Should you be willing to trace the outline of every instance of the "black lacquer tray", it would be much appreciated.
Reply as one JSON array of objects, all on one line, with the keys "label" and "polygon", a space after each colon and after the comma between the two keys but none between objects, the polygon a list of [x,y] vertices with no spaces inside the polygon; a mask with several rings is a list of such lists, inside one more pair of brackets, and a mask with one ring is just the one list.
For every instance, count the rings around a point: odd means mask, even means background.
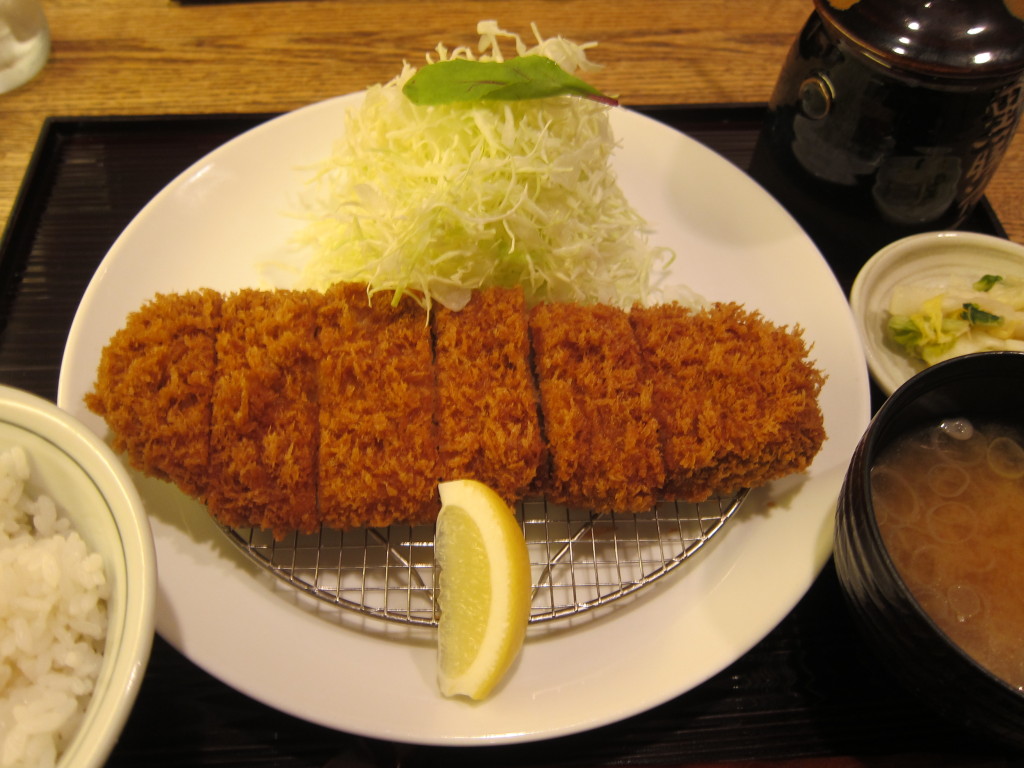
[{"label": "black lacquer tray", "polygon": [[[646,713],[588,733],[534,744],[480,748],[411,747],[370,741],[305,723],[252,700],[220,683],[158,638],[138,702],[108,766],[343,766],[352,765],[453,766],[622,766],[846,755],[875,756],[914,755],[914,765],[932,765],[929,756],[976,758],[978,764],[1007,765],[1014,759],[937,719],[884,673],[859,639],[844,606],[831,563],[791,614],[747,655],[697,689]],[[76,118],[53,117],[47,121],[0,245],[0,381],[54,400],[66,335],[82,294],[109,246],[142,206],[171,179],[208,151],[273,115],[243,115]],[[699,140],[742,168],[749,168],[764,110],[762,105],[651,107],[643,111]],[[822,249],[847,291],[865,254]],[[1000,235],[1005,232],[985,202],[963,228]]]}]

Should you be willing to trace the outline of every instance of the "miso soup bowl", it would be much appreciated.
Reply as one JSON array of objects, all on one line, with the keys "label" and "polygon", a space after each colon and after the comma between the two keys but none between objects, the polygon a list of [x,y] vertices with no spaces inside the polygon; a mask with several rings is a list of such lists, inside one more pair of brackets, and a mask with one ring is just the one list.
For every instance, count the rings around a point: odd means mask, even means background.
[{"label": "miso soup bowl", "polygon": [[989,352],[956,358],[921,371],[896,390],[877,412],[854,453],[838,502],[834,547],[835,565],[844,596],[867,645],[894,677],[940,715],[980,736],[1024,749],[1024,694],[986,670],[945,635],[913,597],[885,548],[872,505],[870,470],[882,451],[898,437],[946,418],[965,417],[976,421],[996,420],[1024,427],[1024,352]]}]

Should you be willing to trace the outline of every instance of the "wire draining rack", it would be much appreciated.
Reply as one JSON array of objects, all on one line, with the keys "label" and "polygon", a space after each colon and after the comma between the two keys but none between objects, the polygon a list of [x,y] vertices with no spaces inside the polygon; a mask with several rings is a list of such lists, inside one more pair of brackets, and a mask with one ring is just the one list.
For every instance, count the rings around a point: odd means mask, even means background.
[{"label": "wire draining rack", "polygon": [[[665,576],[697,552],[739,508],[747,494],[745,490],[729,497],[712,499],[704,503],[662,502],[646,514],[596,514],[550,504],[540,497],[517,504],[516,513],[526,537],[533,576],[532,623],[570,617],[620,599]],[[315,534],[293,534],[278,542],[268,532],[247,528],[224,528],[229,538],[250,559],[286,583],[318,599],[370,616],[413,625],[436,625],[438,616],[434,581],[433,526],[394,526],[388,528],[341,531],[325,528]]]}]

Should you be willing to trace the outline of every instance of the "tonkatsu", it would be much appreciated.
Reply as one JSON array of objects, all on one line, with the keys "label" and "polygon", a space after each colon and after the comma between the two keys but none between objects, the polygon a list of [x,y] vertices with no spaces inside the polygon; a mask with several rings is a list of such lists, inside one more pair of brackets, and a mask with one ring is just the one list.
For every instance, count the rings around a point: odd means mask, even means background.
[{"label": "tonkatsu", "polygon": [[216,333],[220,325],[222,294],[205,289],[179,294],[158,294],[126,318],[125,326],[116,332],[104,349],[98,368],[94,390],[85,396],[86,407],[104,418],[111,430],[113,449],[126,455],[134,467],[145,474],[173,482],[187,494],[204,498],[209,484],[211,408],[214,378]]},{"label": "tonkatsu", "polygon": [[613,306],[551,303],[538,305],[531,311],[530,326],[535,366],[550,457],[550,477],[546,490],[555,502],[575,507],[584,506],[598,512],[641,512],[652,508],[665,476],[652,400],[652,382],[643,373],[640,353],[626,312]]},{"label": "tonkatsu", "polygon": [[319,484],[320,511],[325,524],[338,528],[386,526],[398,522],[432,522],[438,510],[437,430],[434,420],[436,393],[432,363],[431,336],[424,311],[409,298],[395,302],[393,292],[383,291],[368,295],[365,284],[343,283],[328,289],[319,317],[320,367],[319,421],[320,425]]},{"label": "tonkatsu", "polygon": [[323,296],[314,291],[289,291],[271,292],[246,289],[224,298],[215,349],[216,360],[211,413],[209,484],[204,498],[212,514],[221,522],[235,526],[255,525],[282,535],[290,530],[312,531],[319,525],[316,480],[317,464],[318,376],[317,311]]},{"label": "tonkatsu", "polygon": [[555,503],[602,512],[643,512],[663,498],[699,501],[805,470],[827,437],[818,399],[825,377],[813,366],[801,330],[779,327],[735,304],[718,304],[696,311],[672,304],[626,311],[605,305],[546,303],[526,308],[521,289],[481,289],[459,313],[435,307],[430,314],[411,298],[344,282],[323,293],[243,290],[226,296],[208,290],[158,296],[130,315],[102,352],[94,391],[85,397],[88,407],[106,419],[115,445],[142,472],[171,481],[204,503],[223,525],[264,527],[278,536],[325,526],[342,529],[431,522],[438,512],[437,482],[469,477],[487,482],[511,503],[540,493]]},{"label": "tonkatsu", "polygon": [[475,479],[488,485],[509,502],[520,500],[542,482],[545,465],[545,443],[541,432],[538,398],[531,367],[527,308],[522,287],[476,291],[466,306],[456,312],[441,306],[433,311],[434,360],[438,393],[437,419],[441,470],[444,477]]},{"label": "tonkatsu", "polygon": [[805,470],[825,439],[823,416],[817,401],[825,377],[809,363],[801,329],[783,329],[734,303],[717,303],[697,311],[674,304],[632,308],[630,319],[654,388],[654,401],[666,471],[663,493],[668,497],[700,503],[714,494],[728,495],[744,487],[756,487],[787,474]]}]

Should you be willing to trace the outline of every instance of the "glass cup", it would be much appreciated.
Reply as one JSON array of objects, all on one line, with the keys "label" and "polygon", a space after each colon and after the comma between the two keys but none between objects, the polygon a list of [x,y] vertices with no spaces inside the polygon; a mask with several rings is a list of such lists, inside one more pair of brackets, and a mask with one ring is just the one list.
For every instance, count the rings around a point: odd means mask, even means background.
[{"label": "glass cup", "polygon": [[0,0],[0,93],[6,93],[28,82],[42,69],[50,54],[50,34],[44,11],[40,0]]}]

